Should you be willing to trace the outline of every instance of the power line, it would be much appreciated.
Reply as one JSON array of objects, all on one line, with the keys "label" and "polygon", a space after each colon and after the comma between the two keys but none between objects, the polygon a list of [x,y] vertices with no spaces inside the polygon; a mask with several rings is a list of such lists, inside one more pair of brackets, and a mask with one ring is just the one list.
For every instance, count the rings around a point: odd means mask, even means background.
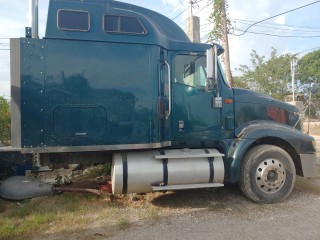
[{"label": "power line", "polygon": [[[320,33],[320,29],[319,31],[315,31],[301,30],[286,28],[272,27],[268,26],[256,25],[254,26],[257,27],[271,29],[280,30],[284,31],[284,33],[288,32],[307,33]],[[244,31],[243,29],[242,31]]]},{"label": "power line", "polygon": [[180,16],[185,12],[188,10],[188,6],[186,9],[170,20],[174,20]]},{"label": "power line", "polygon": [[[210,5],[212,3],[209,3],[207,4],[198,11],[195,15],[196,15]],[[201,2],[203,0],[201,0],[198,2],[197,3]]]},{"label": "power line", "polygon": [[[307,30],[302,30],[290,28],[276,27],[266,26],[258,24],[254,26],[256,27],[265,28],[272,29],[281,30],[295,32],[311,33],[319,33],[320,31],[320,27],[319,30],[311,30],[313,31]],[[249,25],[245,23],[240,23],[240,24],[244,24]]]},{"label": "power line", "polygon": [[[203,7],[194,14],[195,15],[196,15],[210,5],[212,3],[209,3]],[[180,25],[186,22],[188,20],[185,20],[183,21],[178,25]],[[200,0],[196,3],[199,3],[203,0]]]},{"label": "power line", "polygon": [[[320,38],[320,34],[319,36],[304,36],[288,35],[280,35],[262,32],[258,32],[250,31],[246,30],[245,32],[253,34],[262,35],[278,37],[287,38]],[[239,31],[243,31],[243,30],[235,28],[235,30]],[[238,35],[232,34],[232,35],[236,36],[240,36]]]},{"label": "power line", "polygon": [[320,0],[313,2],[299,7],[279,14],[273,16],[262,20],[252,24],[245,29],[246,30],[242,32],[244,33],[238,34],[234,34],[234,36],[241,36],[245,34],[246,32],[250,32],[248,30],[253,26],[257,24],[268,20],[279,16],[282,15],[286,14],[287,13],[295,11],[305,7],[309,6],[313,4],[318,3],[320,2]]},{"label": "power line", "polygon": [[185,0],[181,0],[171,11],[166,14],[167,16],[171,13],[179,6],[180,6],[180,4]]},{"label": "power line", "polygon": [[320,47],[320,46],[316,47],[310,49],[304,50],[293,55],[297,55],[305,52],[311,51],[317,49],[319,49]]},{"label": "power line", "polygon": [[[294,27],[299,28],[316,29],[320,29],[320,27],[306,26],[295,25],[287,24],[281,24],[268,22],[264,22],[260,24],[263,25],[274,25],[279,26]],[[239,21],[240,22],[245,22],[254,23],[257,21],[250,20],[240,19],[236,19],[230,18],[231,21],[235,21],[235,22]]]}]

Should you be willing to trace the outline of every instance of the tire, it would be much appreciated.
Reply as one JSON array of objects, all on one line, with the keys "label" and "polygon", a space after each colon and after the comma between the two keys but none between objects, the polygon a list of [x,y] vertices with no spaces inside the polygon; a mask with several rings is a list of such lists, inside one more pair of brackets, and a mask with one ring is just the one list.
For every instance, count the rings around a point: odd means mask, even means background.
[{"label": "tire", "polygon": [[260,145],[254,147],[247,152],[244,158],[241,169],[241,176],[239,184],[241,191],[250,199],[255,202],[262,203],[277,203],[285,200],[291,192],[295,184],[296,174],[295,166],[292,159],[288,153],[279,147],[271,145]]}]

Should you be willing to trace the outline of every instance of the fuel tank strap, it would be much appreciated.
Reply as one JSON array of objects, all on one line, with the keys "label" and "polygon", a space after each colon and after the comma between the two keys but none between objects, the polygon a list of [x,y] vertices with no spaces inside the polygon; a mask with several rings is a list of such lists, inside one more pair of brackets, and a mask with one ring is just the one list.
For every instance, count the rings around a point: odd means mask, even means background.
[{"label": "fuel tank strap", "polygon": [[[166,159],[162,159],[163,163],[163,182],[164,186],[168,185],[168,158],[164,158]],[[163,150],[159,150],[159,151],[161,155],[165,155],[165,152]]]},{"label": "fuel tank strap", "polygon": [[[208,157],[209,163],[209,168],[210,174],[209,179],[209,183],[213,183],[214,179],[214,158],[210,157]],[[210,154],[209,150],[208,149],[204,149],[204,150],[206,154]]]},{"label": "fuel tank strap", "polygon": [[123,194],[127,194],[128,186],[128,169],[127,154],[124,152],[120,154],[122,154],[122,159],[123,165],[122,163],[123,169],[123,187],[122,192]]}]

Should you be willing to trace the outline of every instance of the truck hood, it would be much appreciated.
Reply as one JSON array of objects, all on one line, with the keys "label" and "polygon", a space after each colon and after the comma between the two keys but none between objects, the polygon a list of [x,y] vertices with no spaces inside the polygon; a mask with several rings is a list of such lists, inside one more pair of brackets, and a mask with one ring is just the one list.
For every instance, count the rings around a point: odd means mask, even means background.
[{"label": "truck hood", "polygon": [[299,110],[294,106],[278,100],[264,94],[245,89],[234,88],[235,110],[235,118],[236,128],[250,121],[261,120],[273,121],[279,123],[291,126],[295,126],[299,130],[301,129],[300,122]]}]

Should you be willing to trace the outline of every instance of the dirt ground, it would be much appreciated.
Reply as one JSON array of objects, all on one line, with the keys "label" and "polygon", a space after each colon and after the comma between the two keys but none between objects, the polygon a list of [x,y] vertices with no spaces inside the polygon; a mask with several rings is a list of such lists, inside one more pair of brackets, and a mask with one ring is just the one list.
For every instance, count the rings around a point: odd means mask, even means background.
[{"label": "dirt ground", "polygon": [[[223,188],[194,190],[160,193],[151,193],[143,195],[120,196],[112,201],[108,199],[90,203],[96,205],[96,209],[81,216],[85,220],[81,227],[72,223],[60,230],[55,229],[50,223],[47,228],[23,239],[49,240],[68,239],[78,240],[83,239],[148,239],[152,240],[170,239],[174,240],[191,239],[252,239],[267,240],[271,239],[280,240],[287,239],[293,240],[297,239],[320,240],[320,165],[317,165],[317,176],[312,179],[305,179],[298,176],[293,192],[286,201],[278,204],[265,205],[253,203],[244,196],[236,186],[228,186]],[[310,126],[310,132],[318,141],[320,147],[320,122],[312,122]],[[42,205],[47,200],[38,200]]]},{"label": "dirt ground", "polygon": [[194,208],[186,206],[181,206],[181,208],[188,208],[188,212],[180,213],[178,212],[169,217],[161,219],[155,223],[151,222],[140,222],[131,228],[124,231],[117,232],[109,239],[197,239],[259,239],[263,240],[276,239],[282,240],[286,239],[290,240],[299,239],[312,239],[316,240],[320,239],[320,196],[319,191],[315,191],[307,188],[302,183],[297,183],[295,188],[289,199],[282,203],[273,205],[259,205],[251,202],[243,197],[243,195],[236,189],[226,188],[217,193],[226,197],[223,201],[213,197],[210,207],[208,209]]},{"label": "dirt ground", "polygon": [[[182,212],[178,211],[168,217],[162,218],[156,222],[137,222],[133,227],[123,231],[116,232],[110,239],[198,239],[258,239],[262,240],[276,239],[287,240],[301,239],[320,240],[320,165],[317,165],[317,176],[312,179],[306,179],[298,177],[293,192],[285,202],[271,205],[262,205],[254,203],[245,198],[236,186],[215,189],[216,193],[209,204],[208,208],[199,208],[190,206],[182,205],[177,208],[188,209]],[[309,133],[316,138],[317,142],[318,150],[320,150],[320,122],[311,122],[309,126]],[[304,123],[304,131],[308,131],[308,122]],[[197,192],[189,191],[190,196],[197,195]],[[165,198],[165,195],[159,198]]]}]

